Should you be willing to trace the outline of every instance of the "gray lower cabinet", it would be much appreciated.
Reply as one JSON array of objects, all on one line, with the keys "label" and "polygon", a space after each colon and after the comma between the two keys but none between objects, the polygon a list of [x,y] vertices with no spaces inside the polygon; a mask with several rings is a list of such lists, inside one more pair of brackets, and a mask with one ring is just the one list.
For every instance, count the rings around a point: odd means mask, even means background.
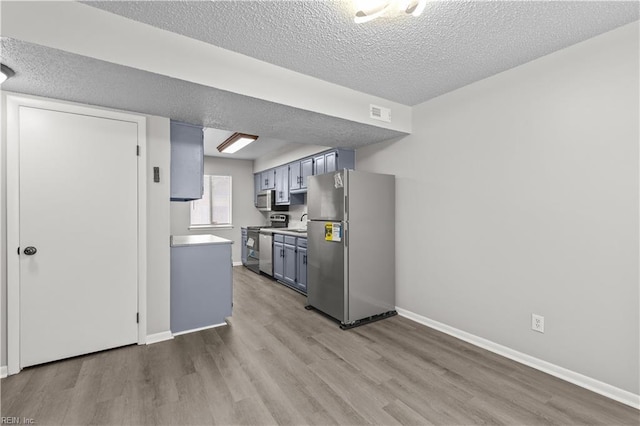
[{"label": "gray lower cabinet", "polygon": [[274,234],[273,253],[274,271],[273,277],[280,282],[305,294],[307,291],[307,239],[275,233]]},{"label": "gray lower cabinet", "polygon": [[172,121],[170,123],[170,134],[171,156],[170,168],[171,172],[170,189],[170,201],[189,201],[202,198],[203,192],[204,159],[203,136],[203,127]]},{"label": "gray lower cabinet", "polygon": [[307,238],[297,238],[297,252],[296,256],[297,264],[297,275],[295,284],[297,289],[306,294],[307,290]]},{"label": "gray lower cabinet", "polygon": [[170,251],[170,325],[172,333],[177,334],[226,323],[224,319],[232,315],[232,272],[231,241],[210,235],[191,235],[187,236],[173,236]]},{"label": "gray lower cabinet", "polygon": [[296,237],[285,236],[285,240],[283,248],[284,250],[284,263],[283,276],[282,280],[287,284],[291,286],[295,286],[297,274],[296,273],[297,260],[296,257]]},{"label": "gray lower cabinet", "polygon": [[275,279],[279,280],[283,280],[284,276],[284,236],[279,234],[274,234],[273,253],[273,275]]}]

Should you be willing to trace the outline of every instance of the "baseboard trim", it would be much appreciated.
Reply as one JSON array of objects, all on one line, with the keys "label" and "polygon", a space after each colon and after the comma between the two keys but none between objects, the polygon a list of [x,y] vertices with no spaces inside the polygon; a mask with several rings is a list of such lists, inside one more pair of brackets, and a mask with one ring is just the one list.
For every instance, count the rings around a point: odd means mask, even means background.
[{"label": "baseboard trim", "polygon": [[228,324],[225,322],[222,323],[208,326],[188,330],[175,333],[173,333],[173,336],[177,336],[190,333],[196,332],[213,328],[216,328],[221,326],[225,326]]},{"label": "baseboard trim", "polygon": [[8,375],[8,370],[7,366],[0,366],[0,378],[6,378]]},{"label": "baseboard trim", "polygon": [[157,343],[164,341],[173,339],[173,335],[170,331],[166,331],[164,332],[158,333],[150,335],[147,336],[146,343],[147,345]]},{"label": "baseboard trim", "polygon": [[238,262],[232,262],[232,266],[241,266],[244,264],[240,261],[236,261]]},{"label": "baseboard trim", "polygon": [[531,356],[526,354],[455,328],[404,309],[396,307],[398,314],[411,320],[482,348],[520,363],[536,369],[604,396],[640,410],[640,396],[592,378]]}]

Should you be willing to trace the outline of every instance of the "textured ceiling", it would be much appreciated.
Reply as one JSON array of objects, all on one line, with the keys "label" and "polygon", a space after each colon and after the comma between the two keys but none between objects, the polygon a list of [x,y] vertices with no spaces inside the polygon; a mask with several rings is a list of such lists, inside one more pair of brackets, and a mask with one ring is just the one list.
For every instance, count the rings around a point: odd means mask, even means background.
[{"label": "textured ceiling", "polygon": [[[261,139],[261,145],[255,144],[258,150],[262,146],[274,149],[288,142],[352,148],[405,135],[398,132],[290,107],[140,70],[8,38],[2,38],[0,48],[2,62],[18,72],[2,84],[3,90],[160,116],[217,129],[236,131],[259,135]],[[270,150],[257,152],[253,159]],[[244,158],[240,154],[232,158]]]},{"label": "textured ceiling", "polygon": [[[86,4],[132,19],[353,89],[408,105],[413,105],[639,19],[639,2],[608,2],[456,1],[431,2],[420,18],[395,14],[358,26],[352,20],[354,9],[352,1],[237,1],[116,1],[90,2]],[[295,143],[352,148],[400,137],[403,133],[320,114],[267,101],[13,39],[2,38],[0,60],[19,72],[1,86],[5,90],[166,117],[212,128],[260,135],[261,142],[235,154],[233,158],[256,158]]]},{"label": "textured ceiling", "polygon": [[640,18],[638,1],[608,1],[447,1],[429,2],[425,12],[419,18],[398,14],[383,17],[371,22],[357,25],[353,23],[354,4],[351,0],[337,1],[308,1],[92,1],[87,4],[157,27],[194,38],[274,64],[366,93],[408,105],[415,105],[447,92],[558,50]]}]

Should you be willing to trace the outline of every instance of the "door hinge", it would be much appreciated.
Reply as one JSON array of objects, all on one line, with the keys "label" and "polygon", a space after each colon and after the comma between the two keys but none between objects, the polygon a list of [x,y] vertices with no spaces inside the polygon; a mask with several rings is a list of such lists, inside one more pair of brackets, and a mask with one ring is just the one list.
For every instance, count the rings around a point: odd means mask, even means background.
[{"label": "door hinge", "polygon": [[136,323],[139,323],[139,313],[136,313]]},{"label": "door hinge", "polygon": [[20,247],[18,247],[17,250],[17,254],[20,255]]},{"label": "door hinge", "polygon": [[138,144],[136,147],[136,155],[139,156],[140,156],[140,147]]}]

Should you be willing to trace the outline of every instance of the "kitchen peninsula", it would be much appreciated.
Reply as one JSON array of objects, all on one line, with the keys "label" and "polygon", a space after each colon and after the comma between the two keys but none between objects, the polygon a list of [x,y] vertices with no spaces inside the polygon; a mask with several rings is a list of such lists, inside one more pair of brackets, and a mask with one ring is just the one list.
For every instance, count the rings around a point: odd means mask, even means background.
[{"label": "kitchen peninsula", "polygon": [[181,334],[225,324],[225,318],[231,316],[232,310],[232,269],[231,246],[233,241],[212,235],[171,236],[171,316],[170,320],[172,335]]}]

